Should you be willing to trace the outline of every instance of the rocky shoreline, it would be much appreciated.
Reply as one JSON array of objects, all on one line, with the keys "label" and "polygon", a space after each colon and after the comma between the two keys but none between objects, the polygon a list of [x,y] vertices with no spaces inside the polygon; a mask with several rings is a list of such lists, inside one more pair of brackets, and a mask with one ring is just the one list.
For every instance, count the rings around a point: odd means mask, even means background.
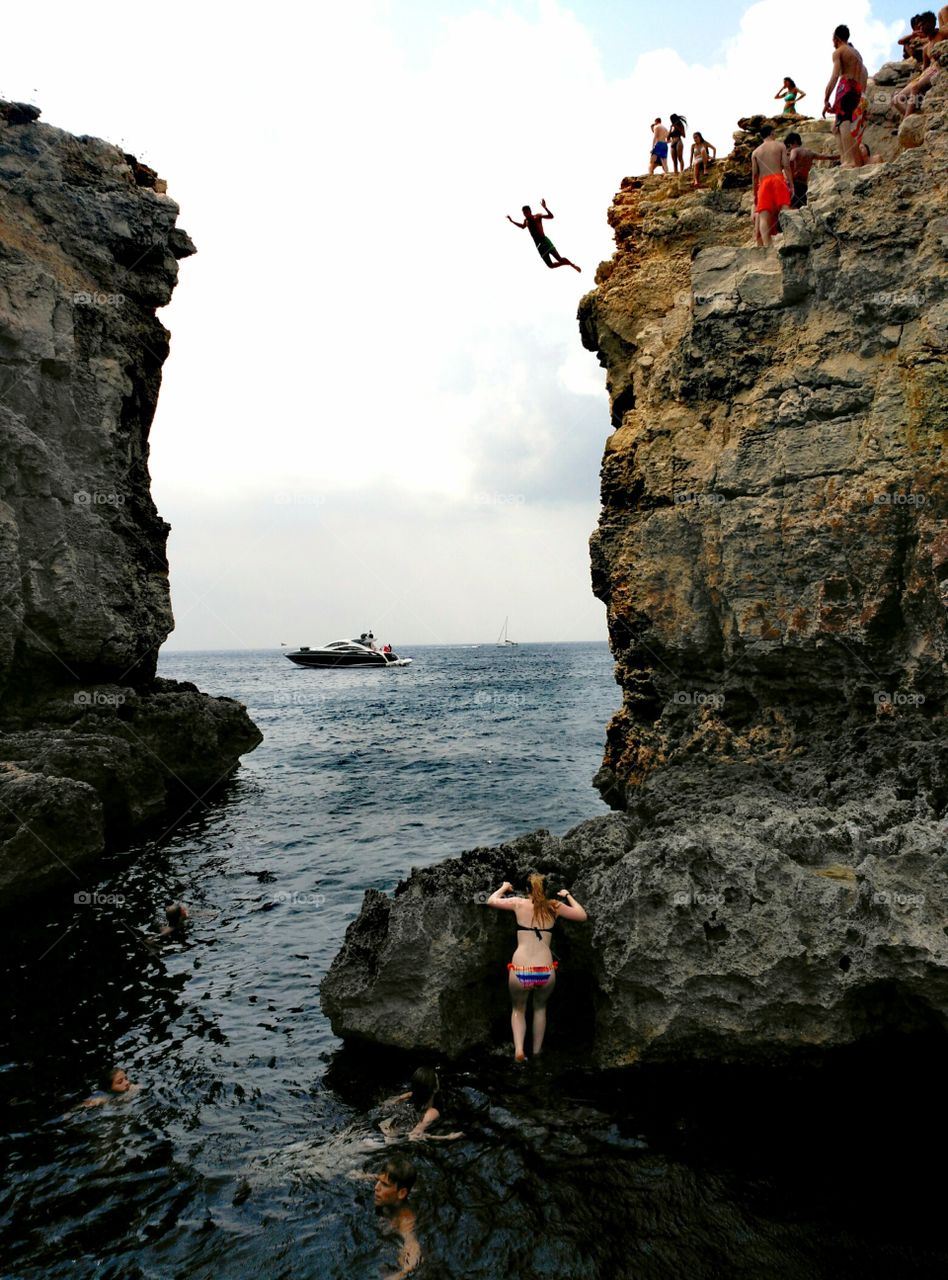
[{"label": "rocky shoreline", "polygon": [[0,103],[0,903],[75,875],[73,868],[145,823],[196,803],[236,767],[240,756],[262,739],[240,704],[155,678],[158,650],[173,628],[166,551],[168,528],[151,499],[147,446],[170,336],[154,313],[171,299],[180,260],[196,251],[176,222],[178,209],[155,172],[103,140],[74,136],[39,122],[39,110],[27,104]]}]

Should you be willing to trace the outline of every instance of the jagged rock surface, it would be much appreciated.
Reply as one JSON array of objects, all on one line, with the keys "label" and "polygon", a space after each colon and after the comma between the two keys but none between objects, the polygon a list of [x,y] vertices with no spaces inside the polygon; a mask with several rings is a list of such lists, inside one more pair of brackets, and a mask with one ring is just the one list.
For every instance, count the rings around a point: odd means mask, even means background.
[{"label": "jagged rock surface", "polygon": [[222,779],[261,738],[239,704],[154,680],[158,649],[173,627],[165,547],[168,529],[151,500],[147,441],[170,337],[154,313],[169,301],[177,278],[177,260],[195,252],[187,235],[175,226],[178,210],[153,170],[100,139],[75,137],[37,122],[33,106],[0,103],[0,896],[64,875],[75,862],[101,851],[106,839],[162,813],[177,793],[195,796]]},{"label": "jagged rock surface", "polygon": [[[322,989],[336,1032],[397,1045],[460,1052],[502,1032],[507,1009],[503,967],[514,945],[509,919],[476,905],[506,877],[522,884],[531,864],[564,880],[589,910],[589,924],[556,926],[563,958],[550,1019],[582,1030],[594,1060],[605,1066],[695,1054],[751,1058],[805,1045],[835,1046],[880,1030],[948,1024],[948,862],[946,858],[948,642],[948,527],[946,521],[948,274],[946,84],[935,85],[921,114],[922,146],[901,150],[888,100],[907,74],[894,63],[869,84],[870,148],[887,163],[813,172],[808,208],[783,214],[776,248],[753,247],[749,160],[763,117],[750,118],[706,190],[691,192],[688,178],[626,179],[609,215],[619,249],[579,308],[582,337],[606,367],[613,426],[602,465],[602,519],[591,544],[594,591],[606,604],[623,705],[609,728],[599,787],[619,813],[584,825],[560,840],[543,834],[416,872],[389,898],[371,893]],[[829,123],[777,119],[821,152],[836,148]]]}]

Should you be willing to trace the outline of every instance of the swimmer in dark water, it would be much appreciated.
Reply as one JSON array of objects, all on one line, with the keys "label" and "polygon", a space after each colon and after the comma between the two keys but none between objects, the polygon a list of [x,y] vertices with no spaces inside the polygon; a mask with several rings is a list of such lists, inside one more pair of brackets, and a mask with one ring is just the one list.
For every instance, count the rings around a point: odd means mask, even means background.
[{"label": "swimmer in dark water", "polygon": [[95,1107],[121,1096],[132,1096],[140,1090],[141,1086],[132,1084],[124,1070],[116,1067],[106,1072],[103,1078],[100,1090],[83,1102],[84,1107]]},{"label": "swimmer in dark water", "polygon": [[540,202],[544,212],[534,214],[529,206],[523,206],[522,211],[525,220],[519,223],[507,214],[507,220],[520,229],[528,229],[542,259],[549,268],[554,269],[568,264],[579,273],[582,269],[560,254],[542,228],[542,220],[554,218],[543,198]]},{"label": "swimmer in dark water", "polygon": [[181,902],[173,902],[165,908],[166,923],[159,932],[159,938],[173,940],[182,940],[185,936],[186,924],[189,914],[187,907]]},{"label": "swimmer in dark water", "polygon": [[406,1156],[395,1155],[388,1159],[379,1173],[366,1172],[350,1175],[357,1178],[374,1181],[374,1205],[383,1234],[399,1237],[401,1242],[397,1260],[398,1270],[387,1274],[382,1280],[404,1280],[416,1272],[422,1261],[422,1253],[415,1232],[415,1213],[407,1201],[416,1180],[416,1167]]},{"label": "swimmer in dark water", "polygon": [[513,887],[508,880],[488,898],[487,905],[498,909],[515,911],[518,935],[523,935],[508,967],[508,985],[512,1004],[511,1023],[516,1062],[525,1061],[526,1007],[532,993],[533,999],[533,1055],[537,1056],[541,1050],[546,1027],[546,1006],[554,990],[557,963],[553,958],[549,939],[558,916],[575,921],[586,921],[587,913],[565,888],[558,893],[561,902],[546,899],[543,876],[535,873],[529,876],[530,897],[507,897]]},{"label": "swimmer in dark water", "polygon": [[[413,1073],[411,1090],[387,1100],[386,1105],[396,1105],[411,1102],[416,1122],[407,1135],[410,1140],[426,1139],[444,1141],[457,1139],[464,1136],[462,1132],[432,1133],[428,1131],[441,1119],[444,1106],[444,1101],[437,1072],[432,1067],[420,1067]],[[382,1122],[380,1128],[387,1137],[395,1137],[398,1124],[397,1117],[391,1117]]]}]

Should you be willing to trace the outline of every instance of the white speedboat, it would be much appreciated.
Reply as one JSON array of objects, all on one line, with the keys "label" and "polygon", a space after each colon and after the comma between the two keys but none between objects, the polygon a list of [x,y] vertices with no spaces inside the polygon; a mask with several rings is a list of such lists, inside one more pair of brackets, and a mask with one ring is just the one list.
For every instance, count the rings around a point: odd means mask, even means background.
[{"label": "white speedboat", "polygon": [[390,649],[379,649],[360,640],[338,640],[321,647],[313,648],[306,646],[285,655],[290,661],[302,666],[323,668],[407,666],[412,662],[412,658],[401,658]]}]

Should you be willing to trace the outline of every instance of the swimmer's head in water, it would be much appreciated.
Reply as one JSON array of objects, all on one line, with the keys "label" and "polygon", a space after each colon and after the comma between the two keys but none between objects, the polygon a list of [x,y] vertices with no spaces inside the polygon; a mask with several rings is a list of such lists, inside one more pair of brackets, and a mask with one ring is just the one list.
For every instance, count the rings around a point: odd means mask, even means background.
[{"label": "swimmer's head in water", "polygon": [[165,907],[165,912],[168,924],[174,928],[178,928],[182,927],[189,914],[185,905],[180,902],[174,902]]},{"label": "swimmer's head in water", "polygon": [[103,1075],[102,1086],[106,1092],[121,1093],[127,1092],[130,1087],[130,1082],[124,1069],[118,1068],[112,1068]]},{"label": "swimmer's head in water", "polygon": [[393,1156],[386,1163],[376,1182],[374,1192],[374,1202],[377,1207],[394,1205],[407,1199],[416,1179],[416,1169],[412,1161],[403,1156]]},{"label": "swimmer's head in water", "polygon": [[424,1066],[417,1069],[412,1076],[411,1083],[412,1103],[417,1106],[425,1105],[433,1098],[439,1087],[437,1074],[433,1067]]}]

